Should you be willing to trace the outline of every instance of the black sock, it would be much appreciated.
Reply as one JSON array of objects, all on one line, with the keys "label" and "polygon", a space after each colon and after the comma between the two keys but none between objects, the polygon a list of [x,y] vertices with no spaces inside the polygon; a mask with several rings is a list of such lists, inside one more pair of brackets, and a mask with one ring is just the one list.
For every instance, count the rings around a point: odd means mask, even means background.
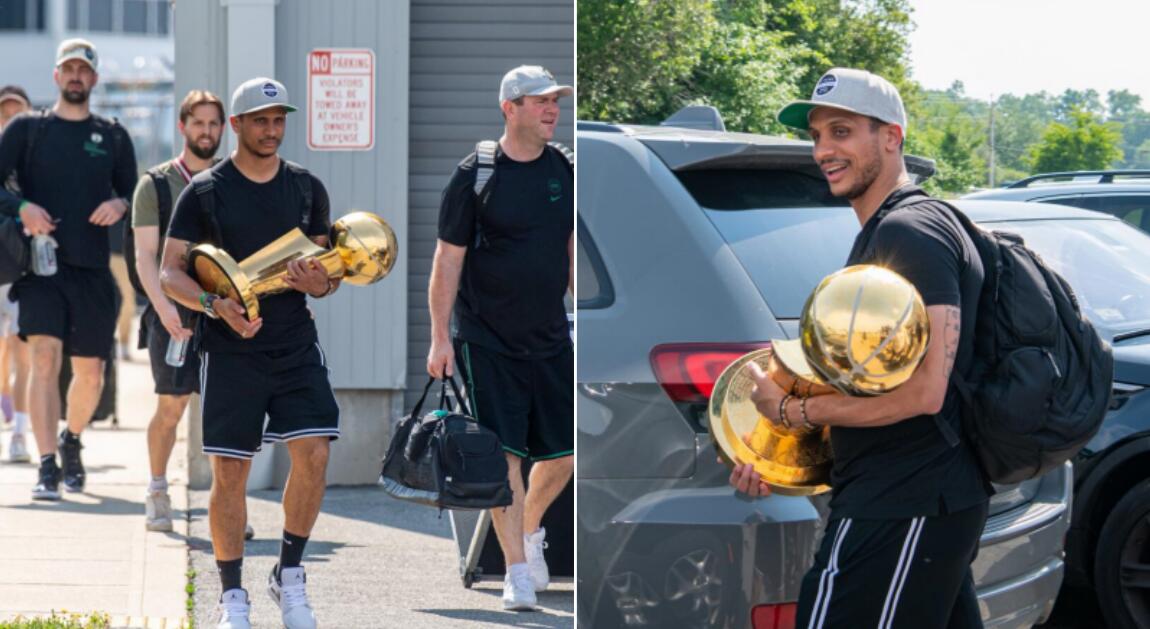
[{"label": "black sock", "polygon": [[64,434],[64,439],[71,443],[78,443],[80,439],[80,435],[72,433],[69,429],[65,429]]},{"label": "black sock", "polygon": [[242,578],[241,580],[243,558],[226,561],[216,561],[221,582],[221,591],[224,592],[242,587]]},{"label": "black sock", "polygon": [[284,530],[277,569],[277,577],[280,576],[284,568],[290,568],[299,567],[301,563],[304,549],[309,538],[298,536]]}]

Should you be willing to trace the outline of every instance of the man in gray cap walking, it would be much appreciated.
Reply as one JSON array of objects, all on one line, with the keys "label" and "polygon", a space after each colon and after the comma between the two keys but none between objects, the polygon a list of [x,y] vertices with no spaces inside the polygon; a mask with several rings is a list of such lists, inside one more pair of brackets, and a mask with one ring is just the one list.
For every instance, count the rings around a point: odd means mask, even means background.
[{"label": "man in gray cap walking", "polygon": [[[502,80],[499,98],[506,129],[498,142],[486,141],[459,164],[443,194],[429,295],[433,339],[426,366],[431,377],[452,377],[456,363],[465,382],[475,418],[500,436],[508,463],[514,504],[491,512],[507,568],[502,604],[509,610],[534,610],[537,604],[536,592],[546,588],[550,577],[543,555],[545,530],[540,525],[545,512],[571,479],[573,468],[573,352],[563,300],[573,278],[573,166],[567,153],[550,144],[559,118],[558,98],[572,95],[572,87],[557,84],[550,72],[539,66],[520,66],[509,71]],[[524,457],[534,461],[525,495],[520,465]],[[453,341],[449,323],[453,307],[457,325]]]},{"label": "man in gray cap walking", "polygon": [[[862,226],[846,264],[878,264],[901,274],[915,286],[927,306],[932,341],[923,361],[909,381],[886,395],[866,399],[838,394],[800,399],[787,394],[760,370],[753,368],[757,388],[752,396],[761,415],[779,424],[784,416],[807,425],[828,426],[834,454],[830,513],[820,549],[802,583],[795,626],[812,628],[864,626],[953,629],[982,626],[971,570],[987,515],[990,486],[983,477],[969,443],[963,438],[958,391],[949,379],[953,369],[966,374],[973,360],[973,332],[984,272],[976,247],[951,211],[911,183],[904,164],[903,147],[908,121],[898,90],[886,80],[863,70],[835,68],[822,75],[810,100],[791,103],[778,114],[781,123],[810,133],[814,157],[835,196],[848,199]],[[749,464],[734,469],[730,483],[753,496],[770,493]]]},{"label": "man in gray cap walking", "polygon": [[188,255],[194,245],[209,241],[240,261],[293,229],[299,228],[315,243],[326,248],[330,221],[329,199],[323,184],[305,169],[278,157],[288,113],[295,111],[281,82],[261,77],[241,84],[232,95],[230,124],[237,137],[237,148],[226,160],[194,176],[177,201],[161,261],[161,283],[165,293],[175,301],[207,318],[199,333],[201,357],[200,387],[203,423],[203,452],[211,457],[213,475],[209,511],[213,547],[221,579],[220,628],[248,629],[250,602],[241,580],[245,518],[245,491],[252,458],[264,443],[285,442],[292,462],[283,500],[285,522],[278,564],[268,577],[268,592],[281,609],[284,625],[290,629],[309,629],[317,625],[307,597],[302,555],[322,503],[330,441],[339,437],[339,413],[306,297],[321,298],[333,293],[338,285],[313,257],[289,261],[287,282],[295,290],[261,298],[259,317],[248,320],[243,304],[205,291],[189,276]]},{"label": "man in gray cap walking", "polygon": [[[40,461],[39,479],[31,494],[34,500],[60,500],[60,475],[68,492],[83,492],[87,477],[82,463],[80,435],[96,410],[103,384],[104,362],[111,354],[117,311],[117,290],[109,265],[109,227],[124,218],[137,176],[135,154],[128,132],[117,122],[91,113],[89,95],[98,82],[99,58],[95,47],[84,39],[69,39],[58,46],[54,76],[60,94],[52,109],[12,119],[0,140],[0,183],[15,173],[19,195],[0,187],[0,212],[18,216],[36,243],[56,244],[57,264],[26,275],[12,285],[10,297],[19,303],[19,335],[27,341],[31,365],[27,402]],[[59,374],[64,359],[70,359],[73,377],[67,392],[67,425],[57,438],[56,429],[61,416]],[[62,469],[57,464],[57,450],[61,453]]]}]

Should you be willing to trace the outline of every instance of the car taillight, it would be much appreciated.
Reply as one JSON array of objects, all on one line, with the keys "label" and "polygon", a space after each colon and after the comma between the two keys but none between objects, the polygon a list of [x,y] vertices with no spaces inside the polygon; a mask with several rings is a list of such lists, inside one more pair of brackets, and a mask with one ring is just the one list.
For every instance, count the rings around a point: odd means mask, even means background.
[{"label": "car taillight", "polygon": [[797,603],[785,603],[787,604],[759,605],[752,608],[752,625],[753,629],[795,629]]},{"label": "car taillight", "polygon": [[769,346],[767,342],[755,343],[681,343],[660,345],[651,350],[650,360],[657,379],[670,398],[677,403],[706,404],[714,388],[716,381],[726,367],[746,353]]}]

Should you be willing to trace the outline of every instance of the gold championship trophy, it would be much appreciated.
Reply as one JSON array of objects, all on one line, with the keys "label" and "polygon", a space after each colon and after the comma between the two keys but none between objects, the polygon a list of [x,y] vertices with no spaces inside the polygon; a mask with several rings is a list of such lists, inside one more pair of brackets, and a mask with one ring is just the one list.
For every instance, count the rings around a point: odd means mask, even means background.
[{"label": "gold championship trophy", "polygon": [[388,275],[395,262],[398,248],[395,233],[383,219],[373,213],[358,211],[347,214],[334,223],[329,234],[330,250],[315,244],[297,227],[238,263],[224,250],[209,244],[199,244],[190,251],[189,262],[201,287],[208,292],[231,299],[244,306],[249,320],[259,317],[259,299],[263,296],[292,290],[285,280],[288,261],[313,256],[327,271],[328,277],[357,285],[369,285]]},{"label": "gold championship trophy", "polygon": [[895,272],[873,265],[850,266],[826,277],[811,294],[802,310],[799,340],[772,340],[772,347],[745,354],[726,368],[717,381],[708,407],[712,438],[721,457],[731,465],[749,463],[777,493],[788,495],[812,495],[828,491],[832,458],[828,427],[803,428],[797,420],[788,428],[774,423],[761,416],[751,399],[755,384],[746,365],[753,360],[785,391],[800,398],[836,393],[856,396],[877,396],[893,390],[908,380],[925,355],[931,333],[924,303],[914,286]]}]

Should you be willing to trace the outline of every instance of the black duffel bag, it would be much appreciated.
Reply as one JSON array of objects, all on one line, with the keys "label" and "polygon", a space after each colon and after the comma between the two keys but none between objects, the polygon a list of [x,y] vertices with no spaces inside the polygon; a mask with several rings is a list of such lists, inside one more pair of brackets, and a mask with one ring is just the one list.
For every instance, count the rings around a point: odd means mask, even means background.
[{"label": "black duffel bag", "polygon": [[[421,416],[420,411],[435,379],[431,377],[412,412],[398,423],[385,457],[379,482],[390,495],[396,498],[444,509],[463,510],[479,510],[509,506],[512,502],[507,463],[500,440],[494,432],[478,424],[472,417],[453,379],[445,379],[441,385],[439,409]],[[447,410],[448,398],[446,390],[449,382],[458,404],[457,411]]]},{"label": "black duffel bag", "polygon": [[29,271],[31,264],[31,255],[28,237],[23,232],[23,225],[14,217],[0,215],[0,285],[13,283]]}]

